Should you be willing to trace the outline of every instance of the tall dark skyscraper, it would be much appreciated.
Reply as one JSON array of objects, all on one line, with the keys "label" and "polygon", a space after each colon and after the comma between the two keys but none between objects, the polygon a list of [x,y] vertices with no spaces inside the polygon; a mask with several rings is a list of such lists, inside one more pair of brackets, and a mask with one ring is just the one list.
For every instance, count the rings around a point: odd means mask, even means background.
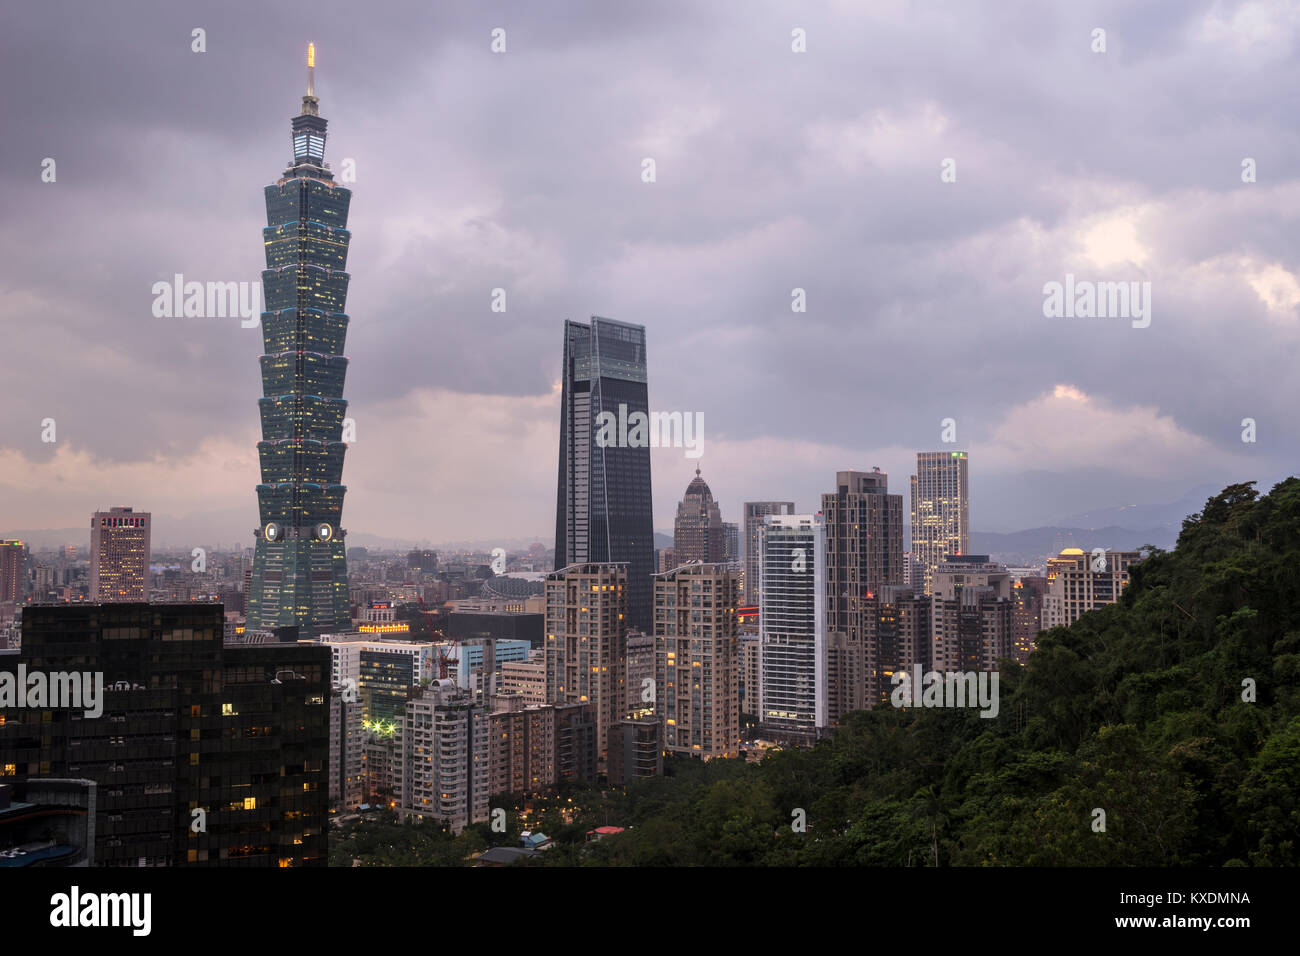
[{"label": "tall dark skyscraper", "polygon": [[597,441],[597,422],[603,412],[622,424],[637,412],[648,417],[647,365],[644,327],[593,316],[590,325],[566,320],[564,332],[564,358],[556,523],[556,570],[578,563],[628,562],[628,612],[630,625],[650,634],[652,625],[652,573],[656,570],[653,537],[650,447],[635,440],[635,430],[620,425],[618,441],[603,448]]},{"label": "tall dark skyscraper", "polygon": [[267,311],[261,317],[265,351],[260,360],[264,391],[259,403],[263,439],[258,444],[262,483],[258,485],[259,520],[247,616],[249,629],[297,626],[301,637],[348,629],[350,623],[344,538],[340,523],[345,486],[341,483],[345,444],[342,437],[347,403],[342,397],[348,359],[342,354],[349,319],[344,309],[349,278],[345,270],[350,234],[346,227],[351,191],[336,184],[323,158],[327,125],[314,94],[314,48],[308,47],[308,93],[302,98],[302,112],[292,120],[293,159],[280,180],[264,189],[268,224],[263,231],[267,269],[262,274]]}]

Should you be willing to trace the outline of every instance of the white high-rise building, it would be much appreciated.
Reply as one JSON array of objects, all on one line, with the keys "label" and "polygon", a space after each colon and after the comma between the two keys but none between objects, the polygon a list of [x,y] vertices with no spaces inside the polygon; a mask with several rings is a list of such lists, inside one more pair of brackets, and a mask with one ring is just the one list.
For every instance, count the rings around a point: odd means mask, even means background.
[{"label": "white high-rise building", "polygon": [[827,726],[827,670],[825,529],[821,515],[767,515],[760,537],[759,586],[760,618],[760,733],[765,736],[795,742],[812,742]]},{"label": "white high-rise building", "polygon": [[795,502],[783,501],[754,501],[743,503],[743,555],[745,566],[743,601],[749,606],[757,606],[759,599],[759,566],[761,542],[761,533],[765,516],[772,514],[792,515],[795,510]]}]

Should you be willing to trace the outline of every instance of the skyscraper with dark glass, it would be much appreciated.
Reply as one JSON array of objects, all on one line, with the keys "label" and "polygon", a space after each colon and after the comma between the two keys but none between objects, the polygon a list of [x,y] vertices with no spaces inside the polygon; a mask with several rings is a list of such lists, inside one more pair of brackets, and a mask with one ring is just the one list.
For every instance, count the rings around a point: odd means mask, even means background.
[{"label": "skyscraper with dark glass", "polygon": [[[649,416],[645,327],[593,316],[590,325],[566,320],[564,332],[564,356],[556,528],[556,570],[577,563],[627,562],[628,566],[628,611],[630,626],[651,633],[653,600],[651,574],[655,571],[650,454],[646,428],[636,429],[637,416]],[[611,442],[597,440],[602,413],[616,426],[617,437]]]},{"label": "skyscraper with dark glass", "polygon": [[346,314],[349,190],[336,184],[323,157],[327,122],[320,115],[314,89],[314,48],[308,47],[308,92],[302,99],[302,112],[292,120],[293,160],[277,183],[265,187],[267,225],[263,232],[267,268],[262,274],[266,308],[261,317],[264,351],[260,360],[264,394],[259,403],[263,439],[258,444],[262,483],[257,486],[259,516],[247,616],[249,629],[298,627],[300,637],[347,629],[350,623],[343,529],[339,528],[345,487],[342,481],[346,401],[342,398],[347,361],[342,352],[349,319]]}]

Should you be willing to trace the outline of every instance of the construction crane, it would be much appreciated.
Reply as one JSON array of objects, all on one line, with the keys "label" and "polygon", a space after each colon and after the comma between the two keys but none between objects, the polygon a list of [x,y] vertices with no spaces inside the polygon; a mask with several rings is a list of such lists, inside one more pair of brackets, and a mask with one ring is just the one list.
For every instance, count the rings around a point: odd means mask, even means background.
[{"label": "construction crane", "polygon": [[[440,630],[434,627],[435,612],[428,609],[421,594],[416,594],[421,613],[425,617],[426,625],[431,637],[443,638],[436,647],[438,658],[439,679],[447,679],[449,675],[449,664],[453,662],[458,663],[458,653],[451,653],[460,646],[455,639],[446,639]],[[450,645],[450,651],[446,645]]]}]

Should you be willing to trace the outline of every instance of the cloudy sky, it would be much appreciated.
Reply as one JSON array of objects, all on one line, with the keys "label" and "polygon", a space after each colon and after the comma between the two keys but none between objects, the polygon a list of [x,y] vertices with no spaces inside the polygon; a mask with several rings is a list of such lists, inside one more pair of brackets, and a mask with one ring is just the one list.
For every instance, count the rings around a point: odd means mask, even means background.
[{"label": "cloudy sky", "polygon": [[[263,195],[290,158],[289,122],[305,89],[304,47],[315,41],[321,113],[331,121],[327,161],[353,160],[347,395],[358,432],[345,464],[349,532],[431,542],[541,536],[553,533],[562,320],[599,314],[647,326],[651,408],[704,413],[703,472],[731,521],[745,499],[789,498],[811,511],[838,469],[881,467],[904,495],[917,449],[969,450],[976,530],[1017,530],[1105,506],[1173,501],[1194,485],[1280,478],[1295,468],[1300,269],[1300,149],[1296,107],[1300,5],[1291,2],[989,3],[830,2],[484,3],[89,3],[49,0],[0,13],[3,135],[0,139],[0,530],[85,527],[91,510],[123,503],[154,512],[158,542],[253,540],[261,335],[235,319],[154,317],[152,285],[159,280],[259,281]],[[1151,318],[1045,318],[1043,286],[1075,279],[1151,283]],[[697,462],[670,448],[654,453],[656,527],[665,529]],[[956,419],[957,446],[940,443],[942,419]],[[492,312],[492,289],[506,289],[506,312]],[[791,311],[793,289],[805,289],[807,312]],[[1246,417],[1256,420],[1257,442],[1241,441]],[[42,441],[44,419],[55,419],[55,442]]]}]

